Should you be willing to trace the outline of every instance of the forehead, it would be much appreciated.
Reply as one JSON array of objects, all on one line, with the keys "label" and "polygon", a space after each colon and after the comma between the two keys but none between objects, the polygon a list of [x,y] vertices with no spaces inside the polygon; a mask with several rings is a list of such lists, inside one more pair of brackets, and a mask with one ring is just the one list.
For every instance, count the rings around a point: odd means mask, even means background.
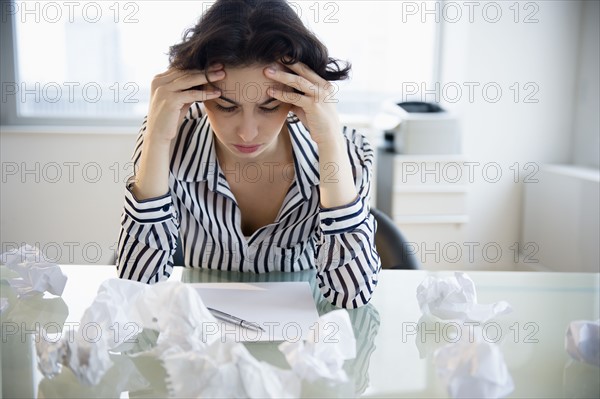
[{"label": "forehead", "polygon": [[[266,91],[270,86],[279,89],[283,89],[285,85],[266,77],[263,71],[270,64],[255,64],[250,66],[238,67],[229,67],[225,66],[226,78],[214,83],[222,92],[223,96],[240,103],[252,103],[261,102],[270,97]],[[282,65],[277,67],[282,70]]]},{"label": "forehead", "polygon": [[264,68],[265,68],[270,64],[252,64],[254,65],[239,67],[235,67],[225,66],[224,69],[227,75],[225,81],[240,82],[262,81],[266,81],[270,80],[263,73]]}]

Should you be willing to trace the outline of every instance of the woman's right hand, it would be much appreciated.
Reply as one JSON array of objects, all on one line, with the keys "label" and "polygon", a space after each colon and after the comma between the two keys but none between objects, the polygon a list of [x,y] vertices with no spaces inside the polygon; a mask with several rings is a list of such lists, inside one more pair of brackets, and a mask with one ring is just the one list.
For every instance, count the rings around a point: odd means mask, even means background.
[{"label": "woman's right hand", "polygon": [[[169,143],[175,138],[179,126],[192,103],[217,98],[222,94],[218,91],[214,91],[210,88],[206,87],[201,90],[191,88],[208,83],[204,71],[194,70],[194,71],[171,68],[165,72],[155,76],[151,85],[151,96],[147,123],[146,140]],[[222,64],[215,64],[208,67],[208,76],[211,81],[217,81],[223,79],[225,75]]]},{"label": "woman's right hand", "polygon": [[[137,200],[144,200],[161,196],[168,192],[170,153],[170,146],[177,133],[178,127],[192,103],[215,98],[222,94],[218,92],[210,92],[203,90],[197,90],[195,86],[205,85],[207,81],[203,71],[185,71],[172,68],[154,78],[151,87],[151,98],[146,127],[140,160],[135,173],[135,179],[132,191]],[[209,80],[214,81],[223,79],[225,75],[222,65],[214,65],[208,68]]]}]

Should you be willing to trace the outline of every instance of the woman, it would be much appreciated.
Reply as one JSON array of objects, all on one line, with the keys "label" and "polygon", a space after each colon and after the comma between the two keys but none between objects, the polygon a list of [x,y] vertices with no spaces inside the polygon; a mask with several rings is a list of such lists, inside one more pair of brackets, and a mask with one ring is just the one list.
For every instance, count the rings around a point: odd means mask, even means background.
[{"label": "woman", "polygon": [[373,150],[363,136],[340,125],[333,98],[334,86],[328,82],[347,78],[351,66],[340,67],[339,62],[328,57],[327,49],[304,25],[284,0],[222,0],[216,2],[186,34],[183,42],[172,47],[170,53],[171,68],[153,79],[149,112],[142,126],[133,157],[137,173],[128,184],[119,241],[117,265],[120,277],[151,283],[167,278],[173,267],[172,257],[180,233],[186,266],[257,272],[292,271],[317,268],[318,285],[323,295],[335,306],[352,308],[367,304],[376,285],[380,262],[374,244],[375,221],[368,211]]}]

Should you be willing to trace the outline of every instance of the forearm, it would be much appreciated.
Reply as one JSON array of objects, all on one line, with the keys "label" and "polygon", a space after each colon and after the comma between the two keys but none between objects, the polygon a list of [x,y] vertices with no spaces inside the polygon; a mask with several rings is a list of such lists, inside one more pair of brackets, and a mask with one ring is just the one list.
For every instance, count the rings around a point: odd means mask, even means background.
[{"label": "forearm", "polygon": [[121,220],[121,228],[117,253],[117,268],[119,277],[149,283],[154,283],[167,278],[171,273],[173,264],[169,260],[175,250],[175,242],[177,241],[179,224],[170,196],[138,202],[131,191],[126,190],[126,199]]},{"label": "forearm", "polygon": [[332,155],[338,153],[337,162],[339,162],[337,185],[330,184],[327,191],[321,190],[322,197],[324,192],[339,201],[330,208],[326,208],[322,198],[322,206],[319,213],[320,227],[316,256],[321,291],[326,298],[336,306],[350,308],[362,306],[369,301],[377,282],[380,260],[374,244],[375,221],[369,211],[371,172],[373,157],[373,151],[370,145],[362,135],[353,130],[350,132],[345,129],[341,137],[344,146],[336,147],[334,151],[319,145],[320,163],[325,159],[321,155],[324,151],[326,162],[335,159]]},{"label": "forearm", "polygon": [[[352,227],[350,231],[333,234],[327,234],[322,237],[323,244],[317,248],[316,259],[318,265],[318,273],[322,294],[335,306],[346,308],[356,308],[368,303],[376,286],[380,264],[379,256],[375,248],[373,235],[374,227],[374,219],[370,214],[359,225]],[[339,221],[327,227],[337,228],[346,222],[342,216]]]},{"label": "forearm", "polygon": [[342,134],[338,134],[333,140],[318,144],[319,152],[320,184],[320,199],[322,208],[333,208],[349,204],[355,200],[357,196],[357,191],[354,183],[354,179],[350,162],[347,151],[346,140]]},{"label": "forearm", "polygon": [[168,183],[169,175],[170,149],[170,142],[163,140],[154,140],[150,137],[146,137],[143,142],[140,160],[135,176],[134,184],[132,188],[132,192],[138,200],[142,201],[147,199],[159,197],[167,193],[169,189]]}]

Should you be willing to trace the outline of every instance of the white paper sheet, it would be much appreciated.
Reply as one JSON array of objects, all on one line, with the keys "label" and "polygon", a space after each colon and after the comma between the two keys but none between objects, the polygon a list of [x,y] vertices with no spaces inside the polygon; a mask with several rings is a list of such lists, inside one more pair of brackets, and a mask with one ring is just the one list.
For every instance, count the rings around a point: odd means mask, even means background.
[{"label": "white paper sheet", "polygon": [[225,312],[248,321],[259,324],[265,331],[261,332],[242,328],[220,321],[216,323],[213,333],[228,341],[289,341],[294,342],[308,337],[317,327],[316,323],[319,318],[310,287],[309,282],[298,282],[240,283],[201,283],[189,284],[197,290],[206,306]]}]

